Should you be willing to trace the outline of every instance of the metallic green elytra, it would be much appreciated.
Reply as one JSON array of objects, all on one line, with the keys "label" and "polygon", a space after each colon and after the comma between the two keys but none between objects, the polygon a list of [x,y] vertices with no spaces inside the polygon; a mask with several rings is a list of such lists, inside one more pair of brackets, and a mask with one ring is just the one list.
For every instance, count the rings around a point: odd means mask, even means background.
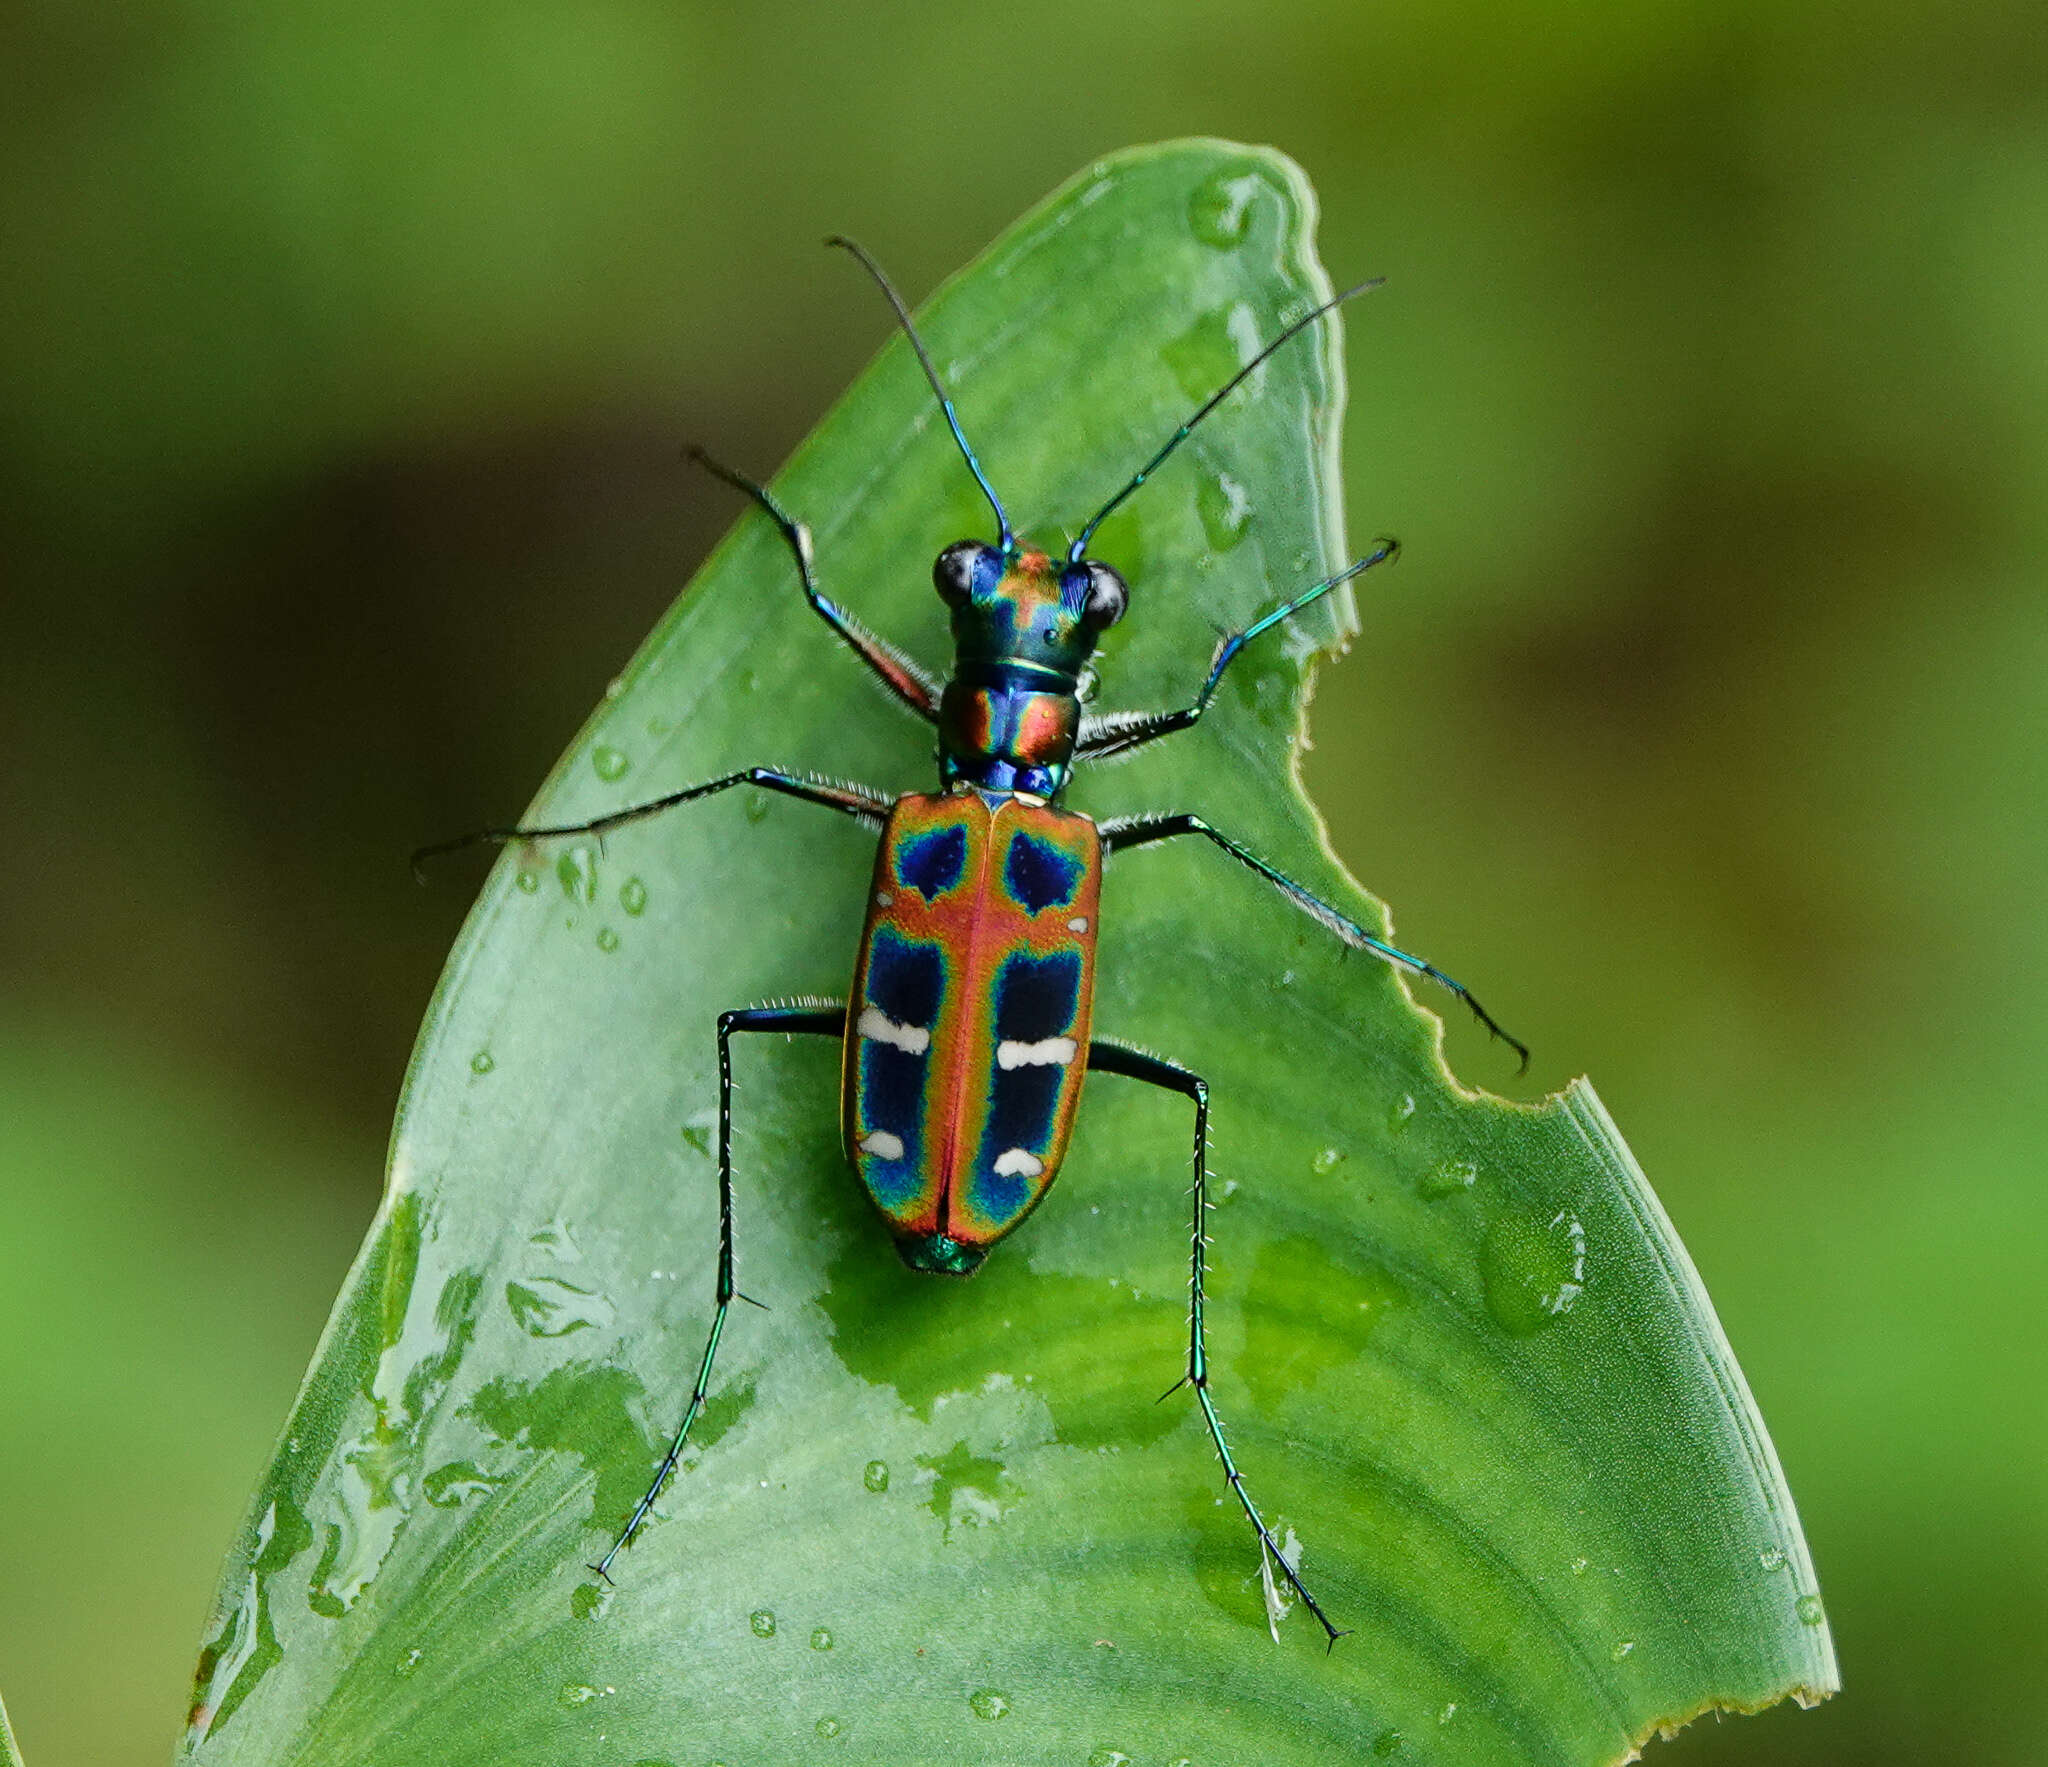
[{"label": "metallic green elytra", "polygon": [[1194,1106],[1190,1332],[1185,1370],[1229,1483],[1265,1558],[1334,1641],[1340,1634],[1275,1543],[1233,1462],[1209,1388],[1204,1318],[1207,1084],[1187,1067],[1091,1035],[1094,961],[1105,855],[1178,837],[1199,835],[1265,880],[1341,941],[1454,991],[1489,1029],[1523,1051],[1456,981],[1374,935],[1191,813],[1144,815],[1100,825],[1059,805],[1075,765],[1127,752],[1196,724],[1243,646],[1395,553],[1391,540],[1225,639],[1191,703],[1161,712],[1085,716],[1079,686],[1101,634],[1126,614],[1130,590],[1113,566],[1086,556],[1095,531],[1269,355],[1370,283],[1346,291],[1287,326],[1206,401],[1082,527],[1063,557],[1021,545],[899,295],[860,247],[835,239],[861,261],[892,305],[965,462],[995,514],[996,539],[955,541],[936,555],[933,584],[950,611],[956,660],[944,688],[845,614],[818,586],[809,533],[764,487],[693,450],[700,463],[751,498],[783,535],[809,605],[906,708],[933,727],[940,790],[896,796],[756,766],[570,827],[488,829],[423,851],[417,859],[477,842],[537,841],[606,831],[745,783],[879,825],[880,838],[864,929],[846,1004],[728,1010],[718,1018],[720,1235],[713,1316],[689,1405],[648,1489],[593,1570],[601,1577],[639,1534],[700,1416],[737,1289],[732,1208],[730,1039],[737,1033],[827,1034],[842,1039],[842,1131],[848,1159],[910,1267],[964,1277],[1049,1194],[1066,1151],[1086,1075],[1111,1072],[1180,1093]]}]

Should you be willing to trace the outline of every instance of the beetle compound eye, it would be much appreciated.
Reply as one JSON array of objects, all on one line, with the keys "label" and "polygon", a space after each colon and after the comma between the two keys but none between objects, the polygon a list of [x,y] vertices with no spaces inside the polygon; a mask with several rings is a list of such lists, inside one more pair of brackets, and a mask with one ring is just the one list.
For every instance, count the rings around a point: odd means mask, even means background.
[{"label": "beetle compound eye", "polygon": [[974,540],[961,540],[948,546],[938,555],[933,568],[933,580],[939,595],[950,605],[961,605],[970,598],[981,559],[991,550],[984,543]]},{"label": "beetle compound eye", "polygon": [[1115,625],[1123,616],[1128,606],[1129,593],[1127,585],[1118,573],[1106,565],[1091,560],[1084,566],[1089,577],[1082,618],[1099,630]]}]

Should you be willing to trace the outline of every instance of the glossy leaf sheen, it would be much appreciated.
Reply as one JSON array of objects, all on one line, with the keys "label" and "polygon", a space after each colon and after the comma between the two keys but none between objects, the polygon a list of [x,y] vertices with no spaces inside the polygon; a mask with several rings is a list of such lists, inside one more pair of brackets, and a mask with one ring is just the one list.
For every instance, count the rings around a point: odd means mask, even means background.
[{"label": "glossy leaf sheen", "polygon": [[[1107,879],[1097,1029],[1173,1055],[1212,1080],[1217,1178],[1211,1316],[1216,1395],[1250,1485],[1347,1637],[1333,1653],[1298,1609],[1270,1641],[1256,1555],[1186,1393],[1155,1404],[1184,1361],[1187,1105],[1108,1075],[1090,1083],[1070,1163],[1042,1209],[967,1283],[901,1269],[836,1147],[836,1049],[819,1039],[742,1039],[736,1050],[741,1286],[710,1409],[656,1522],[602,1593],[585,1570],[634,1500],[687,1395],[709,1313],[715,1242],[713,1019],[722,1007],[846,990],[874,841],[857,825],[804,805],[737,792],[593,842],[507,855],[486,885],[429,1015],[396,1125],[389,1192],[227,1571],[186,1747],[207,1763],[478,1767],[804,1763],[1598,1763],[1711,1704],[1748,1708],[1834,1686],[1833,1653],[1793,1508],[1761,1424],[1684,1251],[1588,1085],[1531,1108],[1461,1091],[1441,1068],[1437,1025],[1379,963],[1349,952],[1216,852],[1172,846],[1125,855]],[[1196,400],[1325,288],[1301,175],[1271,152],[1182,142],[1100,164],[1020,224],[929,304],[925,331],[1020,528],[1047,542],[1075,529]],[[932,781],[928,731],[884,701],[802,604],[778,541],[748,513],[569,751],[532,815],[570,820],[758,761],[917,789]],[[1345,558],[1337,496],[1338,330],[1331,325],[1266,367],[1097,539],[1133,590],[1104,658],[1102,708],[1183,703],[1216,639]],[[902,343],[894,340],[776,481],[815,533],[829,590],[936,667],[947,653],[929,560],[987,520]],[[1194,809],[1378,925],[1383,915],[1338,869],[1289,770],[1315,650],[1345,636],[1353,608],[1338,600],[1247,654],[1202,728],[1076,783],[1078,809]]]}]

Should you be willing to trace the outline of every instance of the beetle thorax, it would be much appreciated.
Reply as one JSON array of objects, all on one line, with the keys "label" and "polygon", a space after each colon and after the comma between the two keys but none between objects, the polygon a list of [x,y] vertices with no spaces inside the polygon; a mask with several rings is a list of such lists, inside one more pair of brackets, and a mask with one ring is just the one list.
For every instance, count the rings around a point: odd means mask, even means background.
[{"label": "beetle thorax", "polygon": [[1095,635],[1062,585],[1060,566],[1045,553],[1025,551],[1003,561],[1007,569],[979,571],[974,592],[952,610],[957,661],[942,700],[939,723],[941,769],[946,782],[1054,796],[1065,783],[1079,724],[1078,676],[1093,650]]},{"label": "beetle thorax", "polygon": [[934,581],[952,610],[956,666],[942,698],[939,719],[939,755],[944,783],[1057,798],[1066,781],[1080,727],[1079,681],[1103,630],[1122,614],[1127,592],[1113,571],[1093,561],[1061,561],[1044,552],[965,540],[945,549],[934,567]]}]

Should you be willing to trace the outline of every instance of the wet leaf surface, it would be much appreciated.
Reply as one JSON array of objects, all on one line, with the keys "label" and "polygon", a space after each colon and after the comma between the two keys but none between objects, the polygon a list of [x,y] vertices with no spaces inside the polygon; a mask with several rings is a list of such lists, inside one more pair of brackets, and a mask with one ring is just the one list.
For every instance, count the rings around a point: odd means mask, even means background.
[{"label": "wet leaf surface", "polygon": [[[1071,1160],[1047,1203],[970,1283],[904,1271],[836,1147],[837,1051],[817,1040],[754,1039],[736,1051],[741,1285],[709,1409],[655,1523],[604,1590],[589,1575],[682,1409],[709,1317],[716,1230],[714,1017],[724,1007],[846,990],[873,837],[816,808],[738,791],[608,837],[507,854],[486,884],[429,1015],[398,1117],[389,1192],[229,1564],[204,1651],[186,1753],[206,1763],[687,1766],[825,1762],[1590,1764],[1618,1760],[1662,1723],[1832,1688],[1833,1652],[1798,1523],[1764,1430],[1683,1250],[1589,1086],[1530,1107],[1460,1089],[1437,1058],[1438,1028],[1384,968],[1327,936],[1215,851],[1145,850],[1114,863],[1106,885],[1097,1030],[1170,1054],[1210,1078],[1218,1184],[1210,1316],[1215,1391],[1242,1469],[1346,1638],[1333,1653],[1298,1609],[1270,1640],[1259,1563],[1187,1394],[1155,1403],[1184,1360],[1188,1129],[1185,1103],[1106,1075],[1090,1084]],[[1055,542],[1090,513],[1200,397],[1323,291],[1308,187],[1277,155],[1187,142],[1106,161],[1050,200],[932,300],[922,323],[992,474],[1029,536]],[[575,820],[758,761],[916,790],[932,781],[928,732],[885,701],[804,607],[773,531],[749,513],[649,641],[536,800],[534,817]],[[1133,584],[1133,613],[1106,646],[1100,708],[1184,702],[1224,632],[1343,560],[1333,439],[1343,388],[1334,326],[1267,366],[1096,542]],[[935,667],[946,655],[930,557],[987,518],[901,341],[893,341],[776,481],[814,531],[828,589]],[[1338,598],[1247,654],[1201,729],[1076,783],[1079,810],[1193,809],[1368,920],[1383,920],[1326,852],[1290,768],[1314,654],[1351,630]]]}]

